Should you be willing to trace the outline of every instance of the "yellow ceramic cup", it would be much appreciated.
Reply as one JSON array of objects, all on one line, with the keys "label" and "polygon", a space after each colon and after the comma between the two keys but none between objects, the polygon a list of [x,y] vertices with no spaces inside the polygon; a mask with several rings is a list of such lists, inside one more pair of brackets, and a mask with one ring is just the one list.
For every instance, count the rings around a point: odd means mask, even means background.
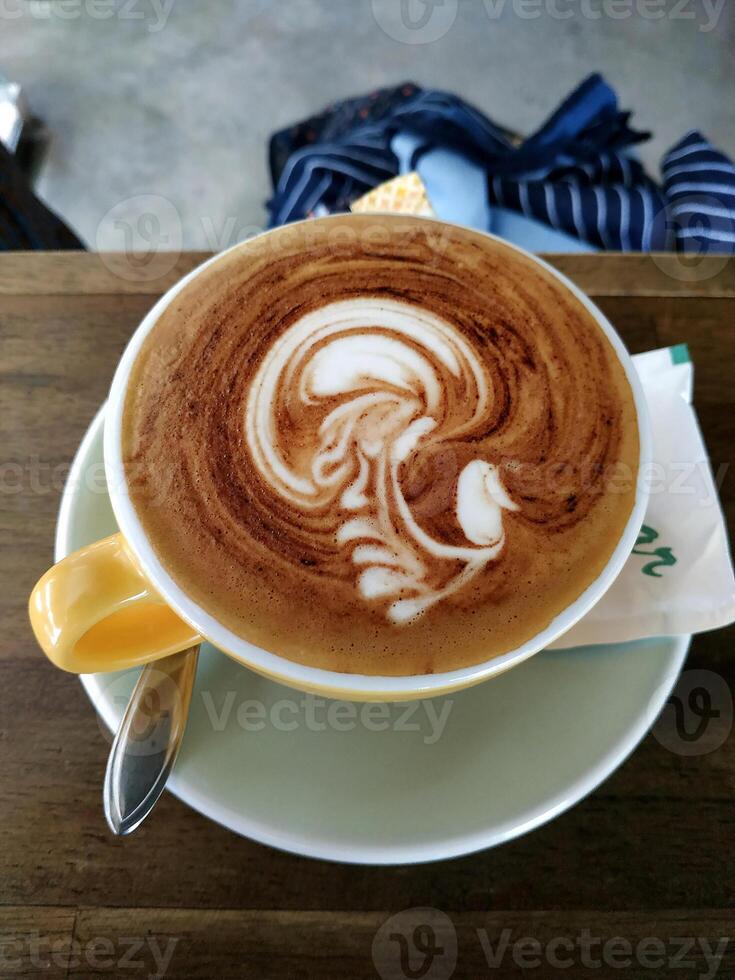
[{"label": "yellow ceramic cup", "polygon": [[[105,420],[104,450],[106,479],[120,533],[74,553],[45,573],[30,597],[30,619],[39,644],[55,665],[77,674],[112,671],[147,663],[206,639],[244,665],[275,680],[301,690],[356,700],[390,701],[429,697],[468,687],[504,671],[535,654],[567,631],[600,599],[618,575],[634,545],[648,504],[645,482],[639,480],[635,506],[616,549],[599,577],[540,633],[515,650],[471,667],[438,674],[395,677],[341,673],[308,667],[259,648],[227,629],[184,593],[158,559],[143,530],[128,494],[122,456],[122,414],[130,371],[144,341],[165,308],[195,276],[221,257],[214,258],[185,278],[155,305],[132,337],[113,379]],[[541,260],[522,253],[552,274],[591,312],[615,349],[630,383],[638,414],[641,472],[651,461],[651,442],[645,399],[635,369],[620,339],[606,318],[575,285]],[[313,235],[314,221],[266,233],[271,236],[288,235],[291,241],[306,226]],[[375,215],[376,223],[395,220],[386,215]],[[317,219],[321,222],[352,220],[347,217]]]},{"label": "yellow ceramic cup", "polygon": [[111,671],[139,665],[185,649],[202,640],[197,631],[174,613],[149,582],[122,535],[118,533],[80,550],[50,569],[37,584],[31,596],[29,610],[32,627],[41,647],[56,666],[73,673],[89,673]]}]

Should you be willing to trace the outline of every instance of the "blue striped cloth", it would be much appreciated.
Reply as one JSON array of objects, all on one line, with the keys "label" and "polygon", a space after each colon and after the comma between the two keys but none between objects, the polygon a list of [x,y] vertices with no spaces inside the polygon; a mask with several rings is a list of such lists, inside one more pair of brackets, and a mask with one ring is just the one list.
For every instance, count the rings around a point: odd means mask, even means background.
[{"label": "blue striped cloth", "polygon": [[316,215],[348,210],[351,202],[373,187],[407,170],[418,169],[440,217],[498,231],[497,214],[516,214],[555,231],[581,247],[628,251],[675,250],[690,252],[735,252],[735,165],[697,132],[690,133],[663,158],[661,185],[647,175],[631,149],[651,135],[630,128],[630,112],[620,111],[616,94],[597,73],[584,80],[533,136],[521,141],[456,96],[407,84],[335,104],[318,116],[273,135],[269,156],[275,193],[269,204],[271,227]]},{"label": "blue striped cloth", "polygon": [[680,251],[700,253],[711,251],[735,253],[735,166],[724,154],[714,149],[701,133],[695,131],[690,133],[666,155],[662,165],[663,192],[668,205],[668,217],[675,236],[676,246]]}]

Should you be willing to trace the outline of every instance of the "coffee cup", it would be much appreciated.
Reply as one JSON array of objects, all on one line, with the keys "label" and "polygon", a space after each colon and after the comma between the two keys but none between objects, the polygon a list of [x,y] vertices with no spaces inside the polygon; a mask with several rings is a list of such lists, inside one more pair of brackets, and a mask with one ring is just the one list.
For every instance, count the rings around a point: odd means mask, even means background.
[{"label": "coffee cup", "polygon": [[[639,475],[650,461],[651,443],[645,399],[629,355],[609,321],[573,283],[540,259],[491,236],[424,218],[354,215],[320,219],[272,231],[213,258],[184,278],[157,303],[136,330],[116,370],[105,413],[104,468],[119,533],[72,554],[47,572],[31,593],[30,618],[38,643],[56,666],[76,674],[113,671],[142,665],[206,640],[244,666],[295,689],[355,700],[400,701],[449,693],[489,679],[523,662],[566,632],[606,593],[635,545],[648,497]],[[247,465],[226,464],[219,470],[223,446],[242,445]],[[245,515],[241,553],[233,552],[235,514]],[[237,395],[238,349],[247,379]],[[227,346],[250,315],[240,347]],[[231,391],[235,410],[217,416]],[[536,555],[544,552],[550,572],[545,579]],[[236,616],[222,613],[221,601],[237,605]],[[463,645],[472,650],[471,662],[461,663]],[[625,490],[610,488],[627,471]],[[202,529],[190,523],[203,506]],[[232,579],[242,564],[251,578]],[[402,274],[411,288],[397,295]],[[505,580],[493,584],[506,560]]]}]

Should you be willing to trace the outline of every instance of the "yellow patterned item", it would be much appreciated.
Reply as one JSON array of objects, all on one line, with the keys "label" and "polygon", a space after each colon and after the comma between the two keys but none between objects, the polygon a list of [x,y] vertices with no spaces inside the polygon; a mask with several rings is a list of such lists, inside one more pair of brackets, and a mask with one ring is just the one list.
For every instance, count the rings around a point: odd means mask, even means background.
[{"label": "yellow patterned item", "polygon": [[351,212],[390,212],[430,217],[437,217],[428,198],[426,189],[418,173],[412,172],[393,179],[375,188],[351,204]]}]

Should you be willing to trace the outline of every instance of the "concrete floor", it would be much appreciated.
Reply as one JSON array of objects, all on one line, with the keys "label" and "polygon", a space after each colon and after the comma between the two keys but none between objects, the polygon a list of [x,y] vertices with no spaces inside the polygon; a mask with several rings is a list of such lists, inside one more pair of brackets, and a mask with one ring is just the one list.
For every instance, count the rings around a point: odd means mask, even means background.
[{"label": "concrete floor", "polygon": [[[645,162],[656,172],[661,154],[690,127],[698,127],[735,156],[735,2],[727,0],[547,0],[403,0],[410,16],[427,19],[425,27],[405,27],[397,0],[149,0],[0,0],[0,72],[23,85],[30,104],[52,130],[53,142],[39,185],[42,193],[92,247],[118,248],[124,245],[119,217],[131,222],[140,240],[162,235],[171,246],[220,249],[265,222],[263,203],[270,191],[265,159],[269,133],[318,109],[331,100],[408,79],[458,92],[501,122],[528,133],[588,71],[600,70],[618,90],[623,105],[635,109],[635,124],[654,130],[655,138],[641,150]],[[137,214],[153,209],[161,228],[134,225]]]}]

